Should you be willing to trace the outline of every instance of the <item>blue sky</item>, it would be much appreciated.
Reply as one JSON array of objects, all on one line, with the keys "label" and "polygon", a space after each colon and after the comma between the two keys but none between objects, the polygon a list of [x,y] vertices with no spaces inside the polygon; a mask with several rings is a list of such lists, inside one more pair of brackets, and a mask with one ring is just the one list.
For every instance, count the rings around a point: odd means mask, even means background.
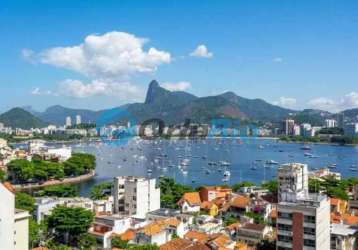
[{"label": "blue sky", "polygon": [[262,1],[256,0],[222,1],[50,1],[0,1],[0,29],[2,36],[0,46],[0,90],[2,94],[0,112],[15,106],[30,105],[37,109],[42,110],[50,105],[59,104],[70,107],[97,109],[116,106],[124,103],[143,100],[145,91],[150,80],[155,78],[167,88],[185,90],[200,96],[219,94],[229,90],[247,98],[261,98],[279,105],[298,109],[312,107],[334,111],[358,106],[358,1],[311,1],[307,0],[291,1]]}]

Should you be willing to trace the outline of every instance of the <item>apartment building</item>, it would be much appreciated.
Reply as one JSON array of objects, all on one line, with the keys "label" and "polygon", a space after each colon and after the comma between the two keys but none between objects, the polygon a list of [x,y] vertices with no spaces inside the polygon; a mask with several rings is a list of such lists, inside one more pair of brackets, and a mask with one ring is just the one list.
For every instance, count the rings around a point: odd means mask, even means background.
[{"label": "apartment building", "polygon": [[281,166],[278,170],[279,194],[278,193],[279,202],[277,206],[277,249],[282,250],[291,249],[295,250],[302,249],[330,249],[330,201],[325,195],[317,194],[309,194],[308,189],[308,176],[307,165],[303,164],[294,163]]},{"label": "apartment building", "polygon": [[156,210],[160,208],[160,189],[156,187],[156,179],[148,179],[140,177],[125,176],[123,177],[116,177],[114,180],[113,196],[114,198],[114,212],[116,213],[123,212],[131,216],[139,218],[145,218],[147,213]]},{"label": "apartment building", "polygon": [[8,250],[27,250],[29,242],[29,232],[28,234],[29,227],[29,223],[28,221],[30,216],[28,212],[23,210],[15,209],[15,196],[14,191],[10,184],[7,183],[3,184],[0,183],[0,244],[1,242],[0,248]]}]

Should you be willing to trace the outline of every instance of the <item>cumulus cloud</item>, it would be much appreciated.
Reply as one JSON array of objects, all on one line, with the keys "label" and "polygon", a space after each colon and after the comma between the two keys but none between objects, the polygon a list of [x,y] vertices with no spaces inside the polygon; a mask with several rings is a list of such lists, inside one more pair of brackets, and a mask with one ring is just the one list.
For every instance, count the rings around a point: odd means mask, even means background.
[{"label": "cumulus cloud", "polygon": [[207,58],[211,58],[213,57],[213,53],[208,51],[207,47],[204,45],[202,44],[198,46],[194,51],[190,53],[190,56],[197,57]]},{"label": "cumulus cloud", "polygon": [[166,89],[172,91],[184,91],[190,88],[191,87],[191,83],[187,81],[182,81],[178,82],[165,82],[160,85]]},{"label": "cumulus cloud", "polygon": [[67,79],[60,83],[59,86],[58,94],[70,97],[79,98],[84,98],[96,96],[113,96],[118,97],[123,100],[141,100],[144,95],[144,90],[138,86],[132,84],[128,82],[116,82],[109,79],[103,80],[104,79],[98,80],[99,79],[94,80],[89,83],[85,83],[79,80]]},{"label": "cumulus cloud", "polygon": [[271,60],[275,63],[279,63],[283,62],[283,58],[281,57],[276,57]]},{"label": "cumulus cloud", "polygon": [[279,100],[274,102],[273,104],[280,106],[289,108],[294,106],[297,102],[298,101],[294,98],[288,97],[280,97]]},{"label": "cumulus cloud", "polygon": [[54,95],[55,97],[56,93],[54,93],[51,91],[49,90],[43,91],[39,88],[38,87],[34,88],[31,92],[32,95],[38,95],[36,96],[45,95]]},{"label": "cumulus cloud", "polygon": [[308,102],[308,106],[311,108],[321,109],[334,112],[343,110],[347,109],[358,108],[358,93],[356,92],[350,92],[338,100],[335,100],[323,97],[319,97],[311,100]]},{"label": "cumulus cloud", "polygon": [[[143,97],[144,93],[141,87],[131,83],[131,77],[138,74],[151,74],[157,71],[158,67],[163,64],[169,64],[172,60],[170,53],[153,47],[145,48],[143,47],[149,43],[149,39],[138,37],[129,33],[113,31],[100,35],[96,34],[88,35],[82,43],[76,45],[64,47],[55,47],[46,49],[37,53],[27,49],[22,49],[22,56],[25,60],[39,63],[46,64],[76,72],[90,79],[85,83],[79,80],[67,79],[60,83],[58,89],[52,92],[58,95],[64,95],[79,98],[83,98],[101,95],[115,96],[127,100],[138,100],[139,96]],[[36,87],[32,92],[33,95],[41,95],[47,93]]]},{"label": "cumulus cloud", "polygon": [[137,73],[148,73],[155,72],[160,64],[170,63],[171,59],[170,53],[151,47],[146,51],[143,47],[148,41],[148,39],[136,37],[135,35],[123,32],[112,31],[101,35],[92,34],[86,37],[81,44],[69,47],[57,47],[48,49],[39,53],[38,58],[39,62],[71,70],[87,76],[105,78],[111,77],[122,78]]}]

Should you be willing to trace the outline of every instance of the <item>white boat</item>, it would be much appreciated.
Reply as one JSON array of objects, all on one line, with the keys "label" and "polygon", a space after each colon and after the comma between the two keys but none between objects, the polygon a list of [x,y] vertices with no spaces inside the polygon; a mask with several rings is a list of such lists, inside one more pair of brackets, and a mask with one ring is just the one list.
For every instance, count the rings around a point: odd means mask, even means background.
[{"label": "white boat", "polygon": [[268,160],[267,159],[266,164],[271,165],[277,165],[280,164],[276,161],[272,160]]},{"label": "white boat", "polygon": [[307,145],[302,146],[300,149],[303,150],[311,150],[311,147]]},{"label": "white boat", "polygon": [[232,164],[226,161],[221,161],[218,163],[222,166],[229,166]]},{"label": "white boat", "polygon": [[223,175],[226,177],[230,177],[231,175],[230,171],[226,170],[227,171],[224,171]]}]

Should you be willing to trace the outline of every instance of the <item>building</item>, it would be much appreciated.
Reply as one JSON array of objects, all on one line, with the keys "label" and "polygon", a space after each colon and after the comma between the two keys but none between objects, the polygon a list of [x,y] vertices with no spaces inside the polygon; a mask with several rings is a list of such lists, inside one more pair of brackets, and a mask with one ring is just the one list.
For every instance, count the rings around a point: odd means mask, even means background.
[{"label": "building", "polygon": [[179,200],[177,204],[181,207],[181,211],[184,213],[195,213],[200,212],[201,206],[201,201],[200,196],[198,192],[192,192],[188,193],[185,193],[181,199]]},{"label": "building", "polygon": [[126,176],[114,178],[114,186],[113,190],[114,202],[114,213],[123,212],[131,216],[139,218],[145,218],[147,213],[153,211],[160,209],[160,189],[156,187],[156,179],[148,179],[140,177]]},{"label": "building", "polygon": [[352,227],[348,225],[342,224],[338,224],[332,223],[331,226],[331,250],[355,250],[358,248],[357,245],[357,238],[358,230],[356,227]]},{"label": "building", "polygon": [[71,117],[69,116],[67,116],[65,120],[65,127],[71,127],[72,126]]},{"label": "building", "polygon": [[281,166],[278,170],[279,193],[278,196],[279,202],[277,205],[277,249],[281,250],[286,249],[330,249],[330,201],[325,195],[315,194],[309,194],[308,189],[308,176],[307,165],[303,164],[294,163]]},{"label": "building", "polygon": [[249,223],[247,223],[241,227],[239,227],[237,234],[237,239],[241,242],[247,243],[246,244],[251,247],[254,247],[265,238],[269,238],[271,233],[272,233],[272,228],[268,226],[261,224]]},{"label": "building", "polygon": [[326,119],[325,122],[325,126],[326,128],[330,128],[337,127],[337,121],[333,119]]},{"label": "building", "polygon": [[357,136],[358,132],[358,123],[348,123],[350,124],[345,124],[344,127],[344,135],[349,136]]},{"label": "building", "polygon": [[76,115],[76,125],[80,125],[82,123],[81,120],[81,116],[80,115]]},{"label": "building", "polygon": [[282,126],[281,129],[283,134],[286,135],[294,135],[294,133],[295,121],[292,119],[287,119],[282,122]]},{"label": "building", "polygon": [[30,216],[28,212],[20,209],[15,209],[15,197],[14,190],[9,183],[1,184],[0,182],[0,237],[1,249],[12,250],[27,250],[29,243],[29,218]]},{"label": "building", "polygon": [[298,198],[302,197],[306,197],[308,194],[308,169],[306,164],[294,163],[286,164],[278,168],[279,195],[278,197],[279,201],[286,201],[295,202]]},{"label": "building", "polygon": [[232,189],[230,188],[218,186],[205,186],[201,188],[199,193],[202,202],[209,201],[209,202],[215,199],[219,198],[223,198],[227,199],[231,196],[232,192]]},{"label": "building", "polygon": [[312,128],[311,124],[307,123],[304,123],[300,125],[300,132],[301,136],[307,137],[311,137],[312,132]]}]

